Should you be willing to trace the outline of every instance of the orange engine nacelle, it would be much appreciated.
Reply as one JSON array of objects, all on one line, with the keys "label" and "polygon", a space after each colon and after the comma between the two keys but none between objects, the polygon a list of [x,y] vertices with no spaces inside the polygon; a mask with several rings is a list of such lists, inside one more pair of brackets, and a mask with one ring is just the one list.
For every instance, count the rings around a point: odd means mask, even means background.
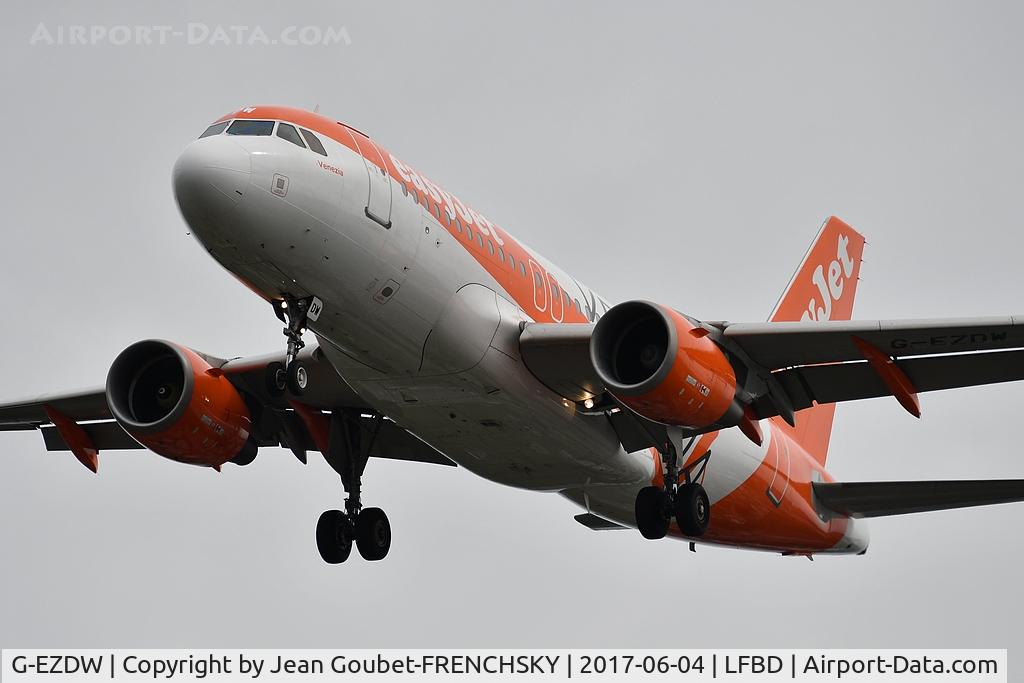
[{"label": "orange engine nacelle", "polygon": [[635,412],[650,420],[691,429],[701,429],[714,425],[734,425],[742,419],[744,409],[736,399],[737,380],[734,368],[717,344],[707,337],[707,332],[677,312],[659,305],[642,301],[631,301],[614,306],[597,323],[592,335],[590,349],[592,363],[610,393]]},{"label": "orange engine nacelle", "polygon": [[198,354],[190,349],[160,340],[148,340],[131,345],[114,360],[107,377],[106,394],[108,404],[115,418],[130,435],[146,447],[164,457],[184,463],[217,468],[240,455],[249,446],[251,423],[249,411],[243,399],[228,379]]}]

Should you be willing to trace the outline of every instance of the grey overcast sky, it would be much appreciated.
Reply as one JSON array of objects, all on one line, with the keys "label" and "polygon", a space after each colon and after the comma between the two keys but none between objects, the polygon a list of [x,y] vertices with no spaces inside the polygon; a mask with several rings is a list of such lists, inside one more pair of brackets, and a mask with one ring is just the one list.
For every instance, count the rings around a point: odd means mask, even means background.
[{"label": "grey overcast sky", "polygon": [[[855,313],[861,319],[1022,313],[1022,183],[1024,176],[1022,7],[998,2],[558,2],[294,2],[107,2],[18,2],[6,8],[0,32],[3,150],[1,399],[100,384],[113,357],[133,340],[162,336],[223,357],[280,349],[280,326],[264,303],[233,280],[186,233],[170,189],[170,169],[179,151],[219,115],[258,102],[316,107],[363,130],[610,299],[651,298],[708,320],[763,321],[825,216],[836,213],[869,238]],[[318,457],[303,469],[288,452],[267,449],[251,467],[213,471],[182,466],[145,452],[104,453],[98,478],[65,454],[46,454],[36,433],[6,433],[0,437],[0,645],[7,647],[760,646],[1020,646],[1023,505],[876,520],[868,556],[815,561],[642,540],[637,532],[590,533],[572,520],[577,510],[559,497],[501,487],[453,469],[373,461],[365,481],[366,495],[392,517],[395,544],[386,562],[324,566],[312,541],[317,516],[343,499],[337,479]],[[1024,385],[1006,385],[922,396],[924,417],[917,422],[890,399],[843,405],[837,413],[829,465],[839,480],[1024,477],[1020,428]],[[59,26],[172,26],[184,32],[190,24],[259,27],[271,39],[289,26],[344,27],[350,42],[326,46],[187,44],[62,46],[30,41],[41,23],[55,40]],[[667,582],[677,595],[672,609],[660,602]]]}]

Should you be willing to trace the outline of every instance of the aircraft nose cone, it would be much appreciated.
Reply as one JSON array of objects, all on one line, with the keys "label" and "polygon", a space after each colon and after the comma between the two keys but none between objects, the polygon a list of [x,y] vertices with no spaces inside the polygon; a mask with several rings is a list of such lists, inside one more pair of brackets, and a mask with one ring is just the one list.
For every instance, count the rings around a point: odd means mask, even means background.
[{"label": "aircraft nose cone", "polygon": [[213,136],[195,141],[188,146],[175,163],[173,174],[173,185],[175,197],[181,211],[187,222],[197,231],[201,230],[204,224],[217,219],[235,207],[247,191],[251,175],[251,160],[248,152],[228,136]]}]

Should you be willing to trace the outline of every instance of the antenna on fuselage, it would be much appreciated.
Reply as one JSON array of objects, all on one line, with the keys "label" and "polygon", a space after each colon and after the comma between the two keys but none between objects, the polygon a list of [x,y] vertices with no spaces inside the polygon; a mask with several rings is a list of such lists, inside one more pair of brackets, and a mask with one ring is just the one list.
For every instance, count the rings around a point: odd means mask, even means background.
[{"label": "antenna on fuselage", "polygon": [[316,104],[314,108],[313,113],[319,113],[319,108],[320,108],[319,104]]}]

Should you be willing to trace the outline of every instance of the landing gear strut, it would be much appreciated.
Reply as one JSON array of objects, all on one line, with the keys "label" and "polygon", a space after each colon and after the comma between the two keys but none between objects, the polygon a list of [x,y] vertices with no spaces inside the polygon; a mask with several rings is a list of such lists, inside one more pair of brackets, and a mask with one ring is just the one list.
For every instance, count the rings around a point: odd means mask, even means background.
[{"label": "landing gear strut", "polygon": [[635,516],[638,529],[645,538],[654,540],[666,537],[671,521],[675,518],[683,534],[693,537],[700,537],[707,531],[710,520],[710,504],[706,492],[701,484],[687,480],[684,484],[679,484],[679,459],[677,450],[670,435],[660,452],[665,472],[663,487],[649,486],[640,490],[635,501]]},{"label": "landing gear strut", "polygon": [[384,418],[379,415],[369,420],[370,424],[356,411],[337,410],[333,413],[330,420],[327,461],[341,478],[344,489],[348,493],[344,511],[333,510],[322,513],[317,525],[316,536],[318,550],[325,562],[336,564],[347,560],[354,542],[362,558],[371,561],[381,560],[387,555],[391,544],[391,527],[386,515],[380,508],[363,508],[361,498],[361,480],[370,452]]},{"label": "landing gear strut", "polygon": [[308,370],[302,362],[297,360],[298,353],[305,345],[302,336],[306,329],[309,311],[314,298],[309,297],[298,299],[287,295],[284,300],[273,302],[274,311],[278,318],[286,324],[283,332],[287,339],[287,347],[285,363],[273,362],[268,365],[266,371],[266,387],[271,396],[281,396],[287,391],[294,396],[302,396],[308,387],[309,379]]}]

